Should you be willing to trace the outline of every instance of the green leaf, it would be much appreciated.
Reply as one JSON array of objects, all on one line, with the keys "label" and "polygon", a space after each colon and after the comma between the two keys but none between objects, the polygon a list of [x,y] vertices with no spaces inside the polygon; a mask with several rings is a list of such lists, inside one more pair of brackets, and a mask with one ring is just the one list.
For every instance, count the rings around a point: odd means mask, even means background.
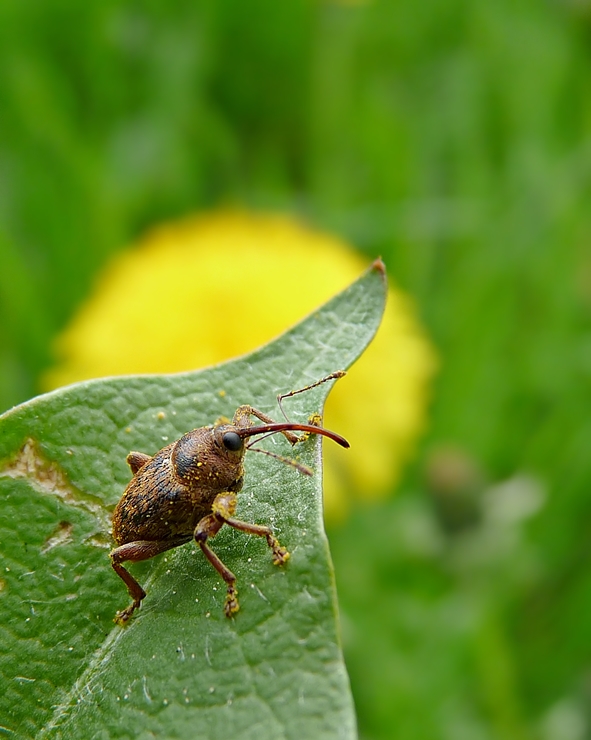
[{"label": "green leaf", "polygon": [[[356,733],[353,706],[339,642],[334,578],[321,516],[321,438],[311,437],[293,451],[280,434],[263,443],[280,454],[293,455],[316,471],[311,479],[267,456],[248,454],[237,517],[270,525],[292,556],[285,568],[274,567],[265,541],[224,527],[212,542],[213,549],[236,574],[242,609],[230,620],[222,614],[226,587],[193,542],[130,568],[149,594],[126,628],[112,624],[115,611],[130,603],[126,589],[111,568],[108,556],[110,514],[131,476],[124,459],[131,448],[152,454],[187,431],[233,413],[238,404],[249,403],[276,417],[276,393],[301,387],[353,362],[370,341],[379,325],[386,293],[383,265],[377,262],[353,285],[272,343],[240,359],[202,371],[173,375],[119,377],[82,383],[33,399],[0,417],[0,540],[2,549],[0,651],[0,732],[33,738],[313,738],[353,738]],[[331,382],[286,400],[291,419],[305,421],[311,413],[320,411]]]}]

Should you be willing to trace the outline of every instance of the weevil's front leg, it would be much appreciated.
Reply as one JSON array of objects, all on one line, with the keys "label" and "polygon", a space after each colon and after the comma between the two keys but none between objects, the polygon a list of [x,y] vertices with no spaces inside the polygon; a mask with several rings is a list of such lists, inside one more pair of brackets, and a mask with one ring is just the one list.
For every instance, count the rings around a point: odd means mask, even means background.
[{"label": "weevil's front leg", "polygon": [[[224,610],[226,616],[230,617],[239,610],[239,605],[237,596],[238,592],[235,586],[236,581],[236,577],[225,565],[210,547],[207,543],[207,539],[214,536],[224,524],[224,520],[213,513],[202,518],[195,529],[194,538],[209,561],[218,572],[227,585],[227,592]],[[222,497],[234,494],[221,494]]]},{"label": "weevil's front leg", "polygon": [[[242,405],[237,408],[233,418],[233,423],[236,427],[243,428],[249,428],[253,426],[251,416],[254,416],[264,423],[269,424],[277,423],[276,421],[267,415],[255,408],[249,405]],[[299,441],[300,437],[289,430],[282,430],[282,433],[292,445]]]},{"label": "weevil's front leg", "polygon": [[274,536],[272,530],[267,526],[248,523],[234,518],[234,515],[237,503],[237,496],[233,493],[224,493],[219,495],[214,499],[212,510],[215,516],[226,524],[240,531],[257,536],[265,537],[268,545],[271,549],[273,553],[273,563],[276,565],[282,565],[289,559],[290,555],[286,548],[282,547],[279,542]]},{"label": "weevil's front leg", "polygon": [[234,518],[226,518],[225,523],[234,528],[245,533],[257,536],[265,537],[268,545],[272,551],[273,555],[273,564],[278,565],[284,565],[290,557],[288,550],[280,544],[270,528],[266,526],[248,523]]},{"label": "weevil's front leg", "polygon": [[195,531],[195,539],[210,562],[227,584],[227,594],[224,609],[226,616],[230,617],[239,610],[238,593],[235,585],[236,577],[225,565],[206,543],[207,538],[215,536],[221,527],[226,524],[248,534],[265,537],[273,553],[273,564],[282,565],[289,559],[290,555],[286,548],[282,547],[269,527],[244,522],[233,517],[236,508],[237,500],[236,494],[229,492],[218,494],[212,505],[212,514],[206,516],[198,524]]},{"label": "weevil's front leg", "polygon": [[141,602],[145,597],[146,593],[134,577],[120,564],[127,561],[136,562],[149,559],[159,554],[188,542],[192,538],[184,536],[172,540],[158,541],[135,541],[121,545],[110,552],[112,566],[115,571],[125,583],[133,602],[130,606],[116,614],[114,621],[121,625],[125,624],[136,609],[140,608]]}]

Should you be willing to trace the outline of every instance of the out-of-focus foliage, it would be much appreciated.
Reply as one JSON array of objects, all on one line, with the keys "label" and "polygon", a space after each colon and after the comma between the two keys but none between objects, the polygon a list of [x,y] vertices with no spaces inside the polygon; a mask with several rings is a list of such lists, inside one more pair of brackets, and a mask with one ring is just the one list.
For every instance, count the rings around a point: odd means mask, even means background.
[{"label": "out-of-focus foliage", "polygon": [[[242,355],[272,340],[358,277],[367,262],[351,246],[329,234],[317,232],[285,216],[233,211],[220,211],[161,225],[130,249],[114,258],[97,280],[97,286],[55,343],[60,362],[43,377],[47,390],[89,378],[124,374],[178,372],[209,366]],[[324,425],[338,430],[352,445],[346,452],[336,445],[324,445],[323,491],[325,520],[342,521],[348,515],[350,498],[372,500],[388,497],[414,451],[418,436],[424,431],[435,361],[433,349],[417,322],[412,301],[391,285],[378,334],[342,382],[332,390],[325,409]],[[294,379],[286,372],[283,383],[293,389]],[[310,368],[307,382],[317,379]],[[365,422],[369,414],[375,417],[370,426]]]},{"label": "out-of-focus foliage", "polygon": [[396,281],[413,296],[442,359],[428,439],[395,500],[359,511],[331,535],[340,592],[345,646],[363,737],[421,739],[585,738],[591,731],[591,574],[589,545],[591,513],[591,10],[587,2],[482,0],[370,2],[358,5],[316,2],[154,2],[134,7],[113,2],[52,0],[34,7],[11,0],[0,4],[0,397],[2,408],[34,394],[39,373],[50,363],[50,342],[89,291],[95,274],[113,252],[159,221],[228,202],[293,211],[341,235],[372,257],[381,253]]}]

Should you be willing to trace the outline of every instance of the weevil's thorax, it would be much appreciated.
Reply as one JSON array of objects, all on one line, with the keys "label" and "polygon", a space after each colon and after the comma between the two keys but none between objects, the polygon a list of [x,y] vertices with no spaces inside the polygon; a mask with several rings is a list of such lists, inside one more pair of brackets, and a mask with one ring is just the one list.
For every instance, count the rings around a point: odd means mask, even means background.
[{"label": "weevil's thorax", "polygon": [[230,425],[221,425],[214,427],[205,427],[188,432],[174,444],[171,457],[171,468],[174,477],[191,491],[200,492],[206,490],[212,494],[225,491],[238,492],[242,487],[244,472],[243,465],[244,447],[241,442],[239,449],[228,449],[227,443],[224,445],[224,435],[236,429]]}]

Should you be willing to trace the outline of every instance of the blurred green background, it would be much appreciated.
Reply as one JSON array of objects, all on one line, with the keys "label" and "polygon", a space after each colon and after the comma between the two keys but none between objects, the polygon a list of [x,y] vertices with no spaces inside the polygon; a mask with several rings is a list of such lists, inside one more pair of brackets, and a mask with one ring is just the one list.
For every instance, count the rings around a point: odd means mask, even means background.
[{"label": "blurred green background", "polygon": [[369,256],[383,255],[393,279],[411,295],[441,357],[427,436],[396,497],[383,504],[358,506],[348,522],[330,532],[341,602],[343,639],[363,738],[580,740],[591,737],[591,8],[589,0],[437,0],[353,3],[252,1],[123,3],[112,0],[50,0],[40,3],[0,2],[0,406],[2,410],[37,393],[39,373],[51,363],[51,341],[91,289],[94,276],[114,252],[157,222],[224,203],[290,211],[345,237]]}]

